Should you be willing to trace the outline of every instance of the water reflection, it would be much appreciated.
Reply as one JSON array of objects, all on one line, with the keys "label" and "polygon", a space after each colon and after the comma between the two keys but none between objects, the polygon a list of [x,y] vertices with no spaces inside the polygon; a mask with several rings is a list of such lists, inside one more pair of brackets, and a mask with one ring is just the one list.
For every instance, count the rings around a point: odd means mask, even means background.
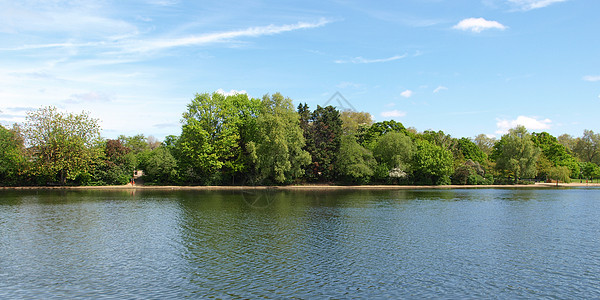
[{"label": "water reflection", "polygon": [[513,298],[523,297],[599,298],[600,272],[600,198],[597,190],[534,190],[501,189],[495,190],[303,191],[259,190],[223,192],[189,191],[139,191],[133,194],[123,191],[2,191],[0,202],[0,252],[5,254],[0,260],[0,298],[100,298],[207,297],[224,298],[393,298],[426,297],[475,298],[488,297]]}]

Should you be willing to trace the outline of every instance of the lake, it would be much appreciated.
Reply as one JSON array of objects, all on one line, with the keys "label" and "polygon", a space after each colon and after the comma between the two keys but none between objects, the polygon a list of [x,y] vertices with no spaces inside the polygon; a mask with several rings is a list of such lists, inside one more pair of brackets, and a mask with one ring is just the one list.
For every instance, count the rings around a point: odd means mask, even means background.
[{"label": "lake", "polygon": [[22,191],[0,190],[0,298],[131,298],[303,298],[600,298],[600,189],[573,189],[488,189],[357,191],[162,191],[36,190]]}]

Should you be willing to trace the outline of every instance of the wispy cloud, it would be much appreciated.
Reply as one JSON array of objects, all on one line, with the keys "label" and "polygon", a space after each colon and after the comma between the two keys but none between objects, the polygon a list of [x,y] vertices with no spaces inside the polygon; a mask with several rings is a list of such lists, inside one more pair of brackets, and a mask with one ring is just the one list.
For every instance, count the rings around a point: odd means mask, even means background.
[{"label": "wispy cloud", "polygon": [[299,22],[294,24],[278,25],[271,25],[247,28],[245,29],[221,32],[198,35],[194,35],[186,37],[174,38],[168,38],[144,41],[133,42],[132,48],[137,52],[145,52],[177,47],[194,46],[198,46],[231,41],[237,38],[250,37],[257,37],[278,34],[297,30],[321,27],[332,21],[322,18],[315,22]]},{"label": "wispy cloud", "polygon": [[438,86],[437,88],[433,90],[433,93],[439,93],[439,92],[444,90],[448,90],[448,88],[444,86]]},{"label": "wispy cloud", "polygon": [[367,59],[360,56],[347,60],[335,60],[334,62],[338,64],[352,63],[355,64],[362,64],[377,63],[388,62],[397,60],[405,58],[407,55],[405,54],[403,55],[397,55],[390,57],[386,58],[374,59]]},{"label": "wispy cloud", "polygon": [[526,11],[545,7],[555,3],[565,2],[569,0],[508,0],[511,4],[515,6],[520,10]]},{"label": "wispy cloud", "polygon": [[415,93],[411,90],[406,90],[400,93],[401,96],[407,98],[409,98]]},{"label": "wispy cloud", "polygon": [[381,113],[381,116],[387,118],[399,117],[403,117],[406,116],[406,112],[401,111],[397,110],[392,110],[390,111],[385,111]]},{"label": "wispy cloud", "polygon": [[585,76],[584,75],[583,80],[591,82],[595,82],[600,81],[600,75],[596,76],[595,76],[587,75],[589,76]]},{"label": "wispy cloud", "polygon": [[483,18],[468,18],[460,21],[459,23],[452,27],[454,29],[473,32],[478,33],[482,32],[483,30],[494,29],[505,30],[507,27],[496,21],[490,21]]},{"label": "wispy cloud", "polygon": [[496,134],[503,134],[507,133],[509,129],[514,128],[519,125],[523,126],[530,130],[543,130],[551,128],[552,121],[548,118],[544,119],[540,119],[536,117],[519,116],[513,120],[501,119],[497,119],[497,129]]}]

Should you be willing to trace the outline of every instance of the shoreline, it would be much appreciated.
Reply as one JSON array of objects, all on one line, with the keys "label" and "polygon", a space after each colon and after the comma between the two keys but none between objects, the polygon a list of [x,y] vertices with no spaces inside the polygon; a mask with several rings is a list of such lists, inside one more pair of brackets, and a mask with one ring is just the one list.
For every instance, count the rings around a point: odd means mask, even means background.
[{"label": "shoreline", "polygon": [[391,185],[352,185],[348,186],[338,185],[300,185],[278,186],[158,186],[132,185],[130,184],[118,186],[32,186],[10,187],[0,187],[0,190],[194,190],[217,191],[259,190],[298,190],[302,191],[333,190],[408,190],[439,189],[495,189],[518,188],[558,188],[585,187],[600,187],[600,183],[560,183],[557,187],[556,183],[537,183],[525,185],[449,185],[433,186],[425,185],[413,186]]}]

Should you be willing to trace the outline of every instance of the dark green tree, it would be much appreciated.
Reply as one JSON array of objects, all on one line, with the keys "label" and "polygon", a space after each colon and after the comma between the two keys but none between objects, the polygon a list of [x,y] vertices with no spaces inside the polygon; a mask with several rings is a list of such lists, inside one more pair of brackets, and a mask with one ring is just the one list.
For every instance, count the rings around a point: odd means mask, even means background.
[{"label": "dark green tree", "polygon": [[306,168],[306,174],[308,179],[312,181],[329,181],[334,179],[334,163],[339,152],[342,134],[342,123],[339,112],[332,106],[322,107],[318,105],[316,110],[310,114],[308,121],[304,120],[306,116],[306,104],[299,106],[300,124],[303,131],[306,142],[305,149],[311,156],[312,164]]}]

